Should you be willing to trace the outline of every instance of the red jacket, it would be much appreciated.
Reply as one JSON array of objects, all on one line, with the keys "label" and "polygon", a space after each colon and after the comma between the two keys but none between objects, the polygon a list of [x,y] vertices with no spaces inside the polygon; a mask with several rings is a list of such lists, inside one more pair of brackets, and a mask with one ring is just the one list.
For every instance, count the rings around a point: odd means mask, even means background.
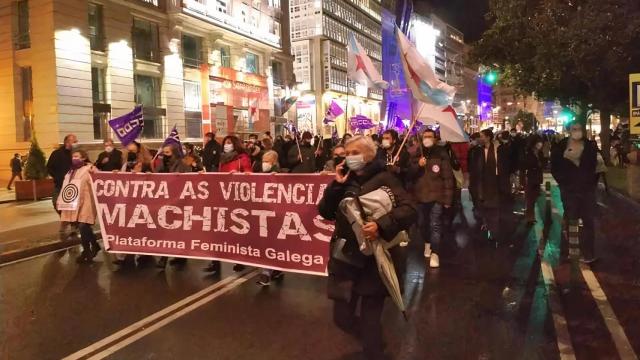
[{"label": "red jacket", "polygon": [[466,173],[467,171],[468,173],[468,165],[467,160],[469,148],[469,143],[450,143],[451,147],[457,158],[461,166],[462,171]]},{"label": "red jacket", "polygon": [[226,163],[220,163],[218,172],[229,172],[233,171],[242,172],[252,172],[252,168],[250,159],[248,155],[243,153],[238,155],[232,160]]}]

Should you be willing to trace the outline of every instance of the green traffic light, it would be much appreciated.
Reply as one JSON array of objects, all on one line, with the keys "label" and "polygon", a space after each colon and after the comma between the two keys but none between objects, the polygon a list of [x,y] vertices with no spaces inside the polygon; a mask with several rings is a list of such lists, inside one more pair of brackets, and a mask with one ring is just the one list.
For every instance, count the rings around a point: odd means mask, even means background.
[{"label": "green traffic light", "polygon": [[484,77],[485,78],[485,82],[489,84],[490,85],[495,85],[498,79],[498,75],[496,71],[490,70],[492,71],[487,72]]}]

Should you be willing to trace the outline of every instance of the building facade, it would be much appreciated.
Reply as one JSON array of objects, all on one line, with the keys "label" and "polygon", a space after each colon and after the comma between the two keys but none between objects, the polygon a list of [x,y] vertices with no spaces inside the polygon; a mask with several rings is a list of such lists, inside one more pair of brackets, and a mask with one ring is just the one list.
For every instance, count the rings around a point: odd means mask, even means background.
[{"label": "building facade", "polygon": [[382,57],[381,12],[381,3],[377,0],[290,0],[290,11],[291,48],[295,59],[293,67],[301,97],[296,104],[298,130],[330,133],[331,129],[321,125],[327,107],[333,99],[345,109],[345,114],[337,119],[336,126],[339,134],[349,131],[346,127],[346,119],[357,114],[367,115],[376,123],[380,121],[380,105],[382,98],[382,91],[377,89],[368,89],[356,84],[347,78],[347,68],[348,60],[346,46],[349,32],[353,32],[357,40],[365,49],[376,67],[380,70]]},{"label": "building facade", "polygon": [[[175,124],[183,140],[201,142],[203,133],[215,129],[220,136],[230,133],[241,134],[271,130],[275,121],[274,98],[283,97],[293,82],[292,61],[288,48],[288,36],[281,37],[282,23],[287,21],[287,0],[186,0],[178,3],[161,0],[107,0],[94,2],[85,0],[20,0],[0,4],[0,109],[0,135],[4,140],[0,146],[0,158],[9,158],[14,152],[25,153],[34,132],[47,155],[69,133],[76,134],[82,147],[98,151],[104,138],[112,137],[107,121],[132,110],[136,104],[143,104],[145,125],[142,142],[154,147],[161,143]],[[0,161],[0,177],[8,177],[8,168],[4,161]]]}]

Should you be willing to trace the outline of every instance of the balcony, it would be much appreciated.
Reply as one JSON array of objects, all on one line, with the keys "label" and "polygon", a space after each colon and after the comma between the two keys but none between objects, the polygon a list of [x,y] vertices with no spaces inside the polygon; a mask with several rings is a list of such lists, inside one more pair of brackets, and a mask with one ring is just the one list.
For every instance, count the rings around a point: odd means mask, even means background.
[{"label": "balcony", "polygon": [[[270,46],[281,49],[281,38],[279,34],[273,34],[266,29],[243,22],[228,13],[226,8],[221,8],[215,0],[183,0],[182,3],[184,13],[206,21],[210,23],[241,35],[258,41]],[[266,13],[260,13],[264,16],[270,16]]]}]

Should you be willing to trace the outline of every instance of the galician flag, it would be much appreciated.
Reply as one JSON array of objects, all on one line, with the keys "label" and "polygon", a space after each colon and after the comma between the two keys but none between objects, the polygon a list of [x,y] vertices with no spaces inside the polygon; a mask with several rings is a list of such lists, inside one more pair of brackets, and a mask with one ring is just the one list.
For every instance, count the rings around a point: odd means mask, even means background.
[{"label": "galician flag", "polygon": [[374,67],[373,63],[362,46],[357,41],[353,32],[349,32],[349,36],[347,48],[348,54],[348,77],[357,83],[368,88],[378,88],[385,89],[388,87],[388,83],[384,81],[378,70]]},{"label": "galician flag", "polygon": [[396,31],[400,53],[400,57],[402,62],[406,81],[415,99],[425,103],[441,106],[447,106],[452,104],[456,90],[454,87],[440,81],[436,76],[432,68],[419,53],[416,48],[412,45],[404,34],[396,28]]}]

